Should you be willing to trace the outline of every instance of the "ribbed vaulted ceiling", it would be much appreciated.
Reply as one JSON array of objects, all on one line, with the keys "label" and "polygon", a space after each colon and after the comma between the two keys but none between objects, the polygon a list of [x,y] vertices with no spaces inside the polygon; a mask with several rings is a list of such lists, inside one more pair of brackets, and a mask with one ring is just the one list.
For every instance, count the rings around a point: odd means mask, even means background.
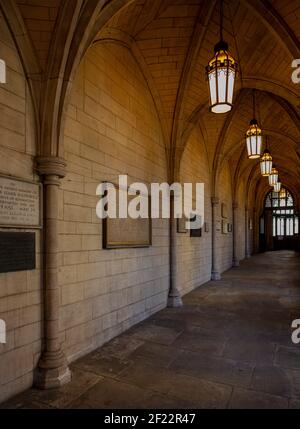
[{"label": "ribbed vaulted ceiling", "polygon": [[[291,63],[298,53],[300,59],[300,0],[224,0],[224,34],[232,53],[239,60],[240,72],[235,91],[234,109],[230,114],[215,115],[208,112],[208,90],[205,78],[205,67],[212,55],[214,44],[219,40],[219,1],[211,0],[133,0],[120,2],[122,6],[95,38],[113,40],[124,43],[132,50],[149,84],[167,140],[177,147],[179,157],[190,132],[194,126],[200,126],[207,148],[211,165],[216,168],[228,159],[234,170],[246,176],[252,174],[259,181],[259,169],[246,158],[244,135],[252,114],[252,89],[257,88],[257,100],[259,116],[263,130],[269,137],[269,143],[276,162],[287,182],[299,187],[300,123],[300,85],[295,85],[291,79]],[[60,0],[46,0],[41,7],[36,1],[27,0],[17,2],[42,67],[45,68],[61,5]],[[106,1],[108,7],[117,1]]]}]

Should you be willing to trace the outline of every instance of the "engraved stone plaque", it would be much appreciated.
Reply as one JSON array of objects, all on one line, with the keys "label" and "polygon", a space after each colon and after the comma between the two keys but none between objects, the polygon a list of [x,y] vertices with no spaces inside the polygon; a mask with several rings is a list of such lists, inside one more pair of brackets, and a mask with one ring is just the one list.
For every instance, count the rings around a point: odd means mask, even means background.
[{"label": "engraved stone plaque", "polygon": [[11,272],[28,270],[32,270],[36,268],[35,245],[35,233],[11,232],[0,232],[0,272],[3,273]]},{"label": "engraved stone plaque", "polygon": [[8,177],[0,177],[0,226],[30,228],[28,227],[37,228],[41,227],[41,211],[40,207],[41,201],[41,187],[39,184],[23,181]]},{"label": "engraved stone plaque", "polygon": [[[108,249],[135,248],[150,247],[152,244],[152,227],[151,218],[149,214],[149,218],[144,219],[144,218],[133,219],[129,218],[123,219],[113,219],[109,218],[103,219],[103,248]],[[148,205],[150,214],[151,207],[150,196],[149,198]],[[135,197],[132,196],[128,196],[129,201]],[[118,189],[118,192],[128,192],[123,190]],[[117,196],[117,212],[118,210],[118,202],[119,198]]]}]

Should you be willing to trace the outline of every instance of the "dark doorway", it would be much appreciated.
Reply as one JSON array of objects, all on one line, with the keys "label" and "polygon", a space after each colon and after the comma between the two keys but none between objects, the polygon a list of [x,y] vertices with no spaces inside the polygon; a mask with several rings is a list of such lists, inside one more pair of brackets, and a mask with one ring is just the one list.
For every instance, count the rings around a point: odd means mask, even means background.
[{"label": "dark doorway", "polygon": [[298,215],[295,211],[294,200],[291,193],[286,188],[282,188],[280,192],[271,191],[266,197],[264,207],[264,212],[260,219],[260,251],[281,250],[295,250],[299,249],[299,219]]}]

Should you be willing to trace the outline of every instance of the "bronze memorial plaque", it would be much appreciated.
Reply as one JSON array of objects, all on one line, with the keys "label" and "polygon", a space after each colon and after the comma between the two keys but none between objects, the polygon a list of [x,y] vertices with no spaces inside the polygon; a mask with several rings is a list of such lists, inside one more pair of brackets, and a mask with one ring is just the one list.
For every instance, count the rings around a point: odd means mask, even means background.
[{"label": "bronze memorial plaque", "polygon": [[2,273],[35,269],[36,265],[35,250],[35,233],[29,232],[0,232],[0,272]]}]

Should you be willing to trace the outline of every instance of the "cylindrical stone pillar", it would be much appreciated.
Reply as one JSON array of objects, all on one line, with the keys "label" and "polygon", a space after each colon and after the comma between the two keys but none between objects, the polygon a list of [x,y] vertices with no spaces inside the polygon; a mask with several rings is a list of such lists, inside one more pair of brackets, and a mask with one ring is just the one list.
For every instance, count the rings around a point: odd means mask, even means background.
[{"label": "cylindrical stone pillar", "polygon": [[177,250],[178,252],[177,245],[177,220],[174,215],[174,199],[175,199],[174,195],[170,195],[170,223],[169,221],[170,228],[170,271],[169,275],[170,279],[170,283],[168,299],[168,307],[174,307],[172,308],[180,307],[183,305],[181,297],[177,285]]},{"label": "cylindrical stone pillar", "polygon": [[245,209],[245,256],[246,258],[250,258],[251,256],[249,248],[249,211],[247,207]]},{"label": "cylindrical stone pillar", "polygon": [[237,267],[239,266],[238,249],[238,204],[237,202],[233,202],[233,264],[232,262],[233,267]]},{"label": "cylindrical stone pillar", "polygon": [[254,221],[253,226],[253,253],[258,253],[259,249],[259,231],[260,227],[259,223],[259,219],[257,215],[257,211],[255,210],[254,210],[253,217]]},{"label": "cylindrical stone pillar", "polygon": [[43,181],[44,199],[44,241],[43,243],[44,251],[44,348],[36,372],[35,381],[35,385],[42,389],[56,388],[70,381],[71,375],[65,356],[61,348],[59,337],[59,325],[60,293],[58,281],[58,251],[59,229],[59,187],[61,178],[65,176],[66,163],[61,159],[56,157],[47,157],[45,158],[37,158],[37,169]]},{"label": "cylindrical stone pillar", "polygon": [[212,251],[212,272],[211,279],[214,280],[220,280],[221,278],[218,262],[217,245],[218,236],[217,235],[217,222],[218,218],[219,198],[217,197],[212,197]]}]

